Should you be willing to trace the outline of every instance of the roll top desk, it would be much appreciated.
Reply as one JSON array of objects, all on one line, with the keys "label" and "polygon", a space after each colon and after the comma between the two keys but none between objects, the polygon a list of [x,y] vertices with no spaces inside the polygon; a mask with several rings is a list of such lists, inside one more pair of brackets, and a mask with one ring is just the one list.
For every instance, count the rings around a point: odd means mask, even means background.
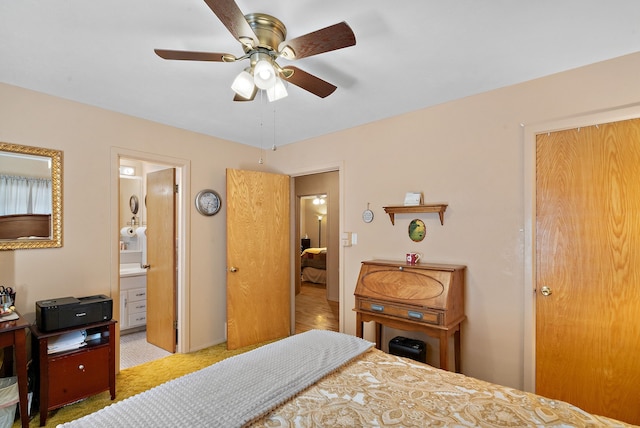
[{"label": "roll top desk", "polygon": [[381,349],[382,325],[407,331],[419,331],[439,340],[440,368],[448,370],[449,362],[449,339],[453,335],[454,343],[454,357],[455,371],[460,373],[460,337],[461,323],[465,320],[464,301],[464,277],[466,266],[458,265],[421,263],[410,265],[403,262],[383,260],[363,261],[355,290],[356,336],[363,338],[363,323],[371,321],[375,322],[376,348]]}]

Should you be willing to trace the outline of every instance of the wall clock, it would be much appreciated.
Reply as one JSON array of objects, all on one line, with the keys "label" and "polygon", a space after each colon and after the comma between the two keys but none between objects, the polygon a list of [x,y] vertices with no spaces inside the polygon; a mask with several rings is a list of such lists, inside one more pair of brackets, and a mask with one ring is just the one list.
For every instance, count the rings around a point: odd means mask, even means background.
[{"label": "wall clock", "polygon": [[195,200],[195,204],[197,211],[201,214],[206,216],[210,216],[214,215],[218,213],[221,207],[221,198],[219,194],[215,191],[210,189],[205,189],[197,193]]},{"label": "wall clock", "polygon": [[372,222],[374,217],[374,213],[369,209],[365,209],[367,210],[363,211],[362,218],[365,223],[370,223]]},{"label": "wall clock", "polygon": [[372,222],[374,217],[374,213],[369,209],[369,202],[367,205],[367,209],[363,211],[362,216],[363,221],[366,223],[370,223]]}]

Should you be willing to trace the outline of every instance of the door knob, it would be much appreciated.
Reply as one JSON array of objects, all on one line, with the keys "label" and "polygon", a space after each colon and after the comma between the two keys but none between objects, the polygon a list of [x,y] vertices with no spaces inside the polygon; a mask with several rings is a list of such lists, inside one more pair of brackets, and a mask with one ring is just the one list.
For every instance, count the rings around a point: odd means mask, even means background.
[{"label": "door knob", "polygon": [[541,294],[544,296],[548,296],[552,294],[552,292],[551,288],[547,286],[543,286],[542,288],[541,286]]},{"label": "door knob", "polygon": [[230,270],[230,272],[234,273],[238,271],[239,270],[235,267],[232,267],[228,270]]}]

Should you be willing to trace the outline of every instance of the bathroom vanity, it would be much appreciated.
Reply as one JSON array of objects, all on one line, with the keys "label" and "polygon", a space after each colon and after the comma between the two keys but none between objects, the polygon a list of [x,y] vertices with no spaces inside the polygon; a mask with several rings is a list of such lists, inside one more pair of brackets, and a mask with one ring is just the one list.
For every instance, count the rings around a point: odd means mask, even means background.
[{"label": "bathroom vanity", "polygon": [[123,331],[138,327],[142,327],[146,325],[147,315],[147,303],[146,298],[147,294],[146,285],[146,270],[141,268],[139,264],[122,264],[120,270],[120,330]]}]

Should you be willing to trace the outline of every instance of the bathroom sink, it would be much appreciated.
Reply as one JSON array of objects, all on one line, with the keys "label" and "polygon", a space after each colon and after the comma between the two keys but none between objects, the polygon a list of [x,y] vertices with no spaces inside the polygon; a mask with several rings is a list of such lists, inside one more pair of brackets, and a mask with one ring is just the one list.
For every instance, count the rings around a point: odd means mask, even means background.
[{"label": "bathroom sink", "polygon": [[137,276],[142,275],[146,275],[146,269],[141,268],[140,263],[127,263],[125,264],[120,264],[120,277]]}]

